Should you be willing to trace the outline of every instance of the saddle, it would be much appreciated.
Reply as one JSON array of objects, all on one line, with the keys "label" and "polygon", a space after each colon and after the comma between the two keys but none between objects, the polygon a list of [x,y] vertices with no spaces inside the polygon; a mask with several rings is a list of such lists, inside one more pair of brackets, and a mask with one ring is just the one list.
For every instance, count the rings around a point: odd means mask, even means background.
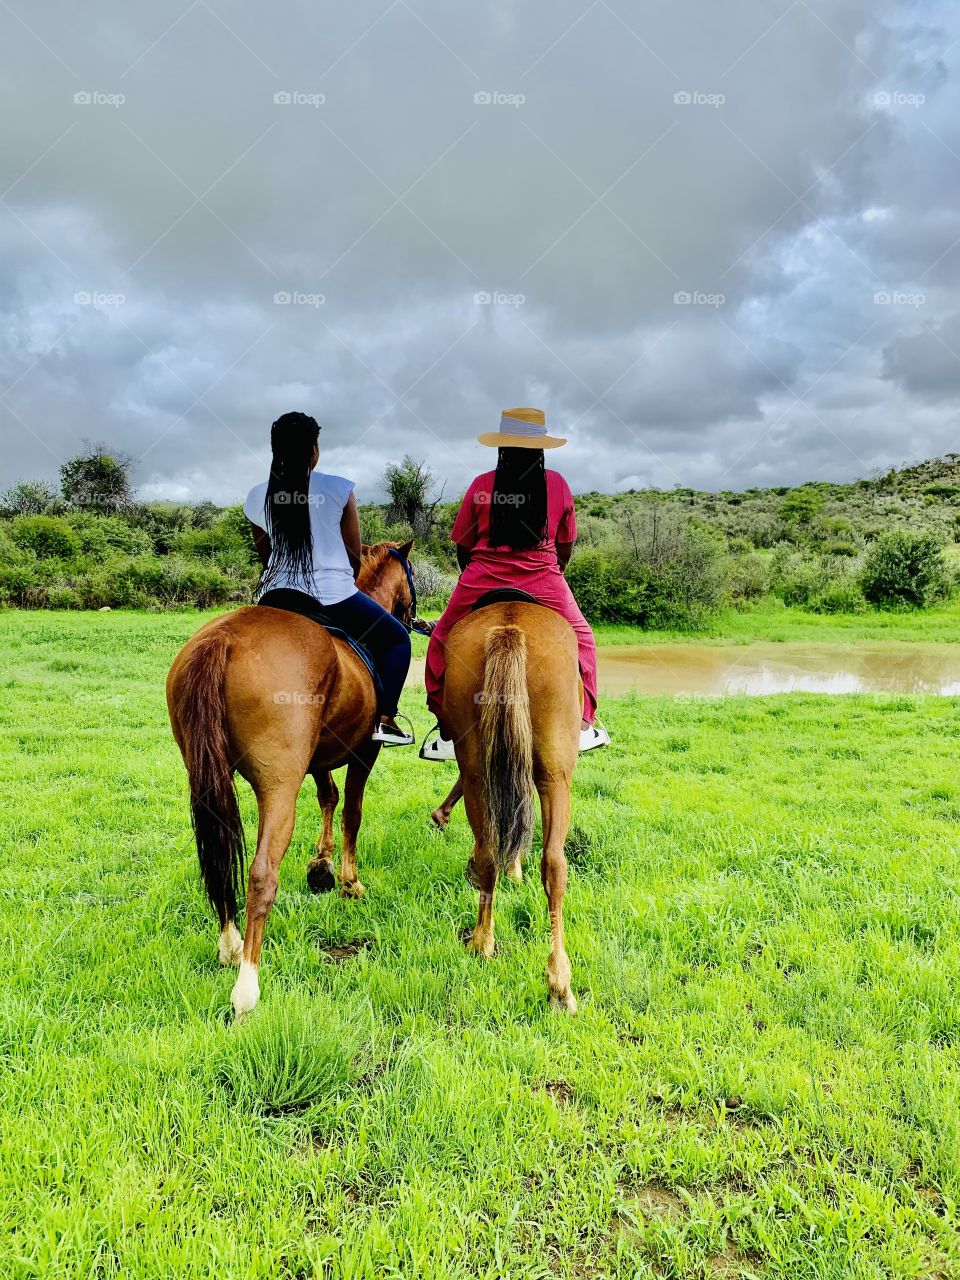
[{"label": "saddle", "polygon": [[471,612],[475,612],[483,608],[497,604],[514,602],[541,605],[540,601],[530,593],[517,588],[497,588],[484,593],[472,606]]},{"label": "saddle", "polygon": [[284,590],[282,600],[270,600],[270,596],[280,592],[268,592],[257,604],[298,614],[307,618],[325,628],[331,637],[343,640],[354,651],[364,664],[370,675],[374,686],[378,710],[382,707],[383,696],[382,683],[369,649],[330,620],[319,603],[308,595],[294,591]]}]

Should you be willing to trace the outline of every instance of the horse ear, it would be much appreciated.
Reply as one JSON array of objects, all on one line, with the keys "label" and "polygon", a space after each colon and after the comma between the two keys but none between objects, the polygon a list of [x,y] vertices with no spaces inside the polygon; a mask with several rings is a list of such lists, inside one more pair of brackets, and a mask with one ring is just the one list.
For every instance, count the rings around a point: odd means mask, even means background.
[{"label": "horse ear", "polygon": [[398,547],[399,554],[405,559],[408,559],[411,551],[414,545],[415,540],[411,538],[411,540]]}]

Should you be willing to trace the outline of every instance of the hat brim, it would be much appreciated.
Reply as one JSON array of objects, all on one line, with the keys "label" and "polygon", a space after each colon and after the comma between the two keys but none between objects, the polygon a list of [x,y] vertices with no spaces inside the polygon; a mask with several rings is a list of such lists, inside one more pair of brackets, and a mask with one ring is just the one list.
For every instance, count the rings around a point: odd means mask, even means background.
[{"label": "hat brim", "polygon": [[534,437],[528,436],[516,436],[498,432],[481,433],[477,438],[478,443],[486,446],[502,448],[551,449],[561,447],[567,443],[566,438],[559,438],[548,435]]}]

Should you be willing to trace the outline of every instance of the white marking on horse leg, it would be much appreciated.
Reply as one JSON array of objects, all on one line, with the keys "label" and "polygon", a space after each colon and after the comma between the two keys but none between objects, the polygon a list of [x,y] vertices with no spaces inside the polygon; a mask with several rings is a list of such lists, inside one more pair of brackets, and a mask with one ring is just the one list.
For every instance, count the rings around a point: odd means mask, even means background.
[{"label": "white marking on horse leg", "polygon": [[218,948],[218,957],[221,964],[225,966],[239,966],[242,956],[243,940],[234,922],[230,920],[220,933]]},{"label": "white marking on horse leg", "polygon": [[237,1019],[241,1018],[255,1007],[258,1001],[260,992],[257,966],[245,960],[241,960],[239,974],[231,995],[231,1000]]}]

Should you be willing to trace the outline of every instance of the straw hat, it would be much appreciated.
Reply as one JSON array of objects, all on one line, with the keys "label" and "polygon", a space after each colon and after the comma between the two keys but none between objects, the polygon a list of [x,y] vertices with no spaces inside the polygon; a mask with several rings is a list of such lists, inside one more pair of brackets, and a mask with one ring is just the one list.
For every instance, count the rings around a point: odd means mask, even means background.
[{"label": "straw hat", "polygon": [[502,412],[499,432],[486,432],[477,437],[479,443],[492,447],[505,448],[550,449],[559,447],[567,443],[566,439],[551,436],[547,434],[544,411],[535,408],[522,407],[507,409]]}]

